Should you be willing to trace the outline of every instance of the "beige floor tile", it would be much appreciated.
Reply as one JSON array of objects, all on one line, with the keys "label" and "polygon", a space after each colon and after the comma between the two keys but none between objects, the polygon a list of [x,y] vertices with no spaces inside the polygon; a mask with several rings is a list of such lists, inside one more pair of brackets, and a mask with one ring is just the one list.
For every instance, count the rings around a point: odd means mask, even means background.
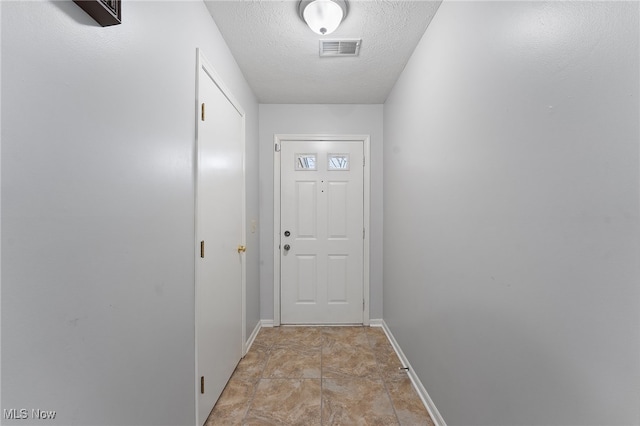
[{"label": "beige floor tile", "polygon": [[387,347],[391,347],[391,345],[387,338],[387,337],[384,331],[381,327],[368,327],[370,328],[365,328],[367,337],[370,344],[372,348],[377,349]]},{"label": "beige floor tile", "polygon": [[430,426],[434,425],[425,407],[414,388],[409,378],[405,377],[404,379],[391,381],[387,381],[386,385],[394,407],[396,414],[401,425],[412,426],[425,425]]},{"label": "beige floor tile", "polygon": [[254,344],[237,366],[233,376],[236,377],[247,377],[260,378],[267,362],[269,351],[266,347]]},{"label": "beige floor tile", "polygon": [[281,327],[264,327],[266,328],[261,328],[252,345],[262,346],[267,348],[271,348],[276,341],[277,343],[280,332]]},{"label": "beige floor tile", "polygon": [[369,347],[355,345],[339,342],[335,342],[330,346],[322,348],[322,378],[328,378],[351,377],[374,377],[379,378],[380,374],[378,368],[373,352]]},{"label": "beige floor tile", "polygon": [[321,387],[319,379],[261,379],[259,383],[243,424],[250,425],[320,425]]},{"label": "beige floor tile", "polygon": [[321,378],[321,348],[314,348],[306,349],[298,346],[277,346],[271,349],[269,359],[265,368],[262,374],[262,378]]},{"label": "beige floor tile", "polygon": [[227,384],[205,424],[205,426],[230,425],[240,425],[245,414],[258,382],[258,379],[251,379],[232,377]]},{"label": "beige floor tile", "polygon": [[381,379],[359,378],[351,379],[323,379],[322,400],[322,413],[323,425],[398,425],[392,406]]},{"label": "beige floor tile", "polygon": [[337,326],[333,327],[323,327],[323,334],[324,338],[323,347],[331,346],[336,343],[342,343],[354,346],[363,346],[370,347],[366,332],[364,327],[360,326],[351,327],[347,326]]},{"label": "beige floor tile", "polygon": [[322,329],[318,327],[311,327],[301,326],[299,327],[285,326],[281,328],[280,334],[278,337],[277,346],[297,346],[307,348],[321,348],[323,341]]},{"label": "beige floor tile", "polygon": [[347,425],[379,425],[434,426],[404,370],[400,370],[401,363],[382,329],[365,327],[295,327],[262,328],[249,352],[239,364],[204,426],[261,425]]},{"label": "beige floor tile", "polygon": [[402,369],[403,366],[397,355],[390,345],[386,347],[381,346],[378,350],[374,350],[374,354],[381,376],[386,380],[393,380],[405,378],[407,377],[406,371]]}]

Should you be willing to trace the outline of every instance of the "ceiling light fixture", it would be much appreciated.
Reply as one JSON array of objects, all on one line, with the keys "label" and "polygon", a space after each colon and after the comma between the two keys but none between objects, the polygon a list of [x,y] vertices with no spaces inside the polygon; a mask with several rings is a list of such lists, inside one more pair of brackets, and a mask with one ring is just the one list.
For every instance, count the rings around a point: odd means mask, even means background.
[{"label": "ceiling light fixture", "polygon": [[335,31],[347,14],[348,9],[346,0],[300,0],[298,7],[298,11],[299,15],[315,33],[323,35],[330,34]]}]

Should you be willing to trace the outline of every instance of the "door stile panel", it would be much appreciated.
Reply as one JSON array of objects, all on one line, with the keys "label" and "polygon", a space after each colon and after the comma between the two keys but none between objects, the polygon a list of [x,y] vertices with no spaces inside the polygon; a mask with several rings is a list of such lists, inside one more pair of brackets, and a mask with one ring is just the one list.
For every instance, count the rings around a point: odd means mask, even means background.
[{"label": "door stile panel", "polygon": [[295,201],[296,215],[297,220],[295,229],[297,238],[317,238],[317,208],[318,204],[317,189],[317,181],[296,181]]},{"label": "door stile panel", "polygon": [[348,269],[349,255],[329,255],[327,264],[328,268],[327,272],[328,278],[328,303],[331,304],[348,302]]},{"label": "door stile panel", "polygon": [[327,213],[327,227],[328,229],[327,238],[332,239],[347,239],[347,214],[349,181],[329,181],[327,187],[327,196],[328,200]]},{"label": "door stile panel", "polygon": [[297,281],[297,303],[317,303],[317,256],[313,255],[296,255]]}]

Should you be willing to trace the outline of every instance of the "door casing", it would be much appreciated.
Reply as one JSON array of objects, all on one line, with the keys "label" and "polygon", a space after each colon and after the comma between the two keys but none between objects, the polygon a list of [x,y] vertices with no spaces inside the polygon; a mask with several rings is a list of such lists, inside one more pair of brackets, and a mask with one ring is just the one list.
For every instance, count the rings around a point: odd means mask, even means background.
[{"label": "door casing", "polygon": [[363,220],[365,231],[363,259],[363,294],[364,300],[363,325],[370,325],[370,296],[369,292],[370,278],[370,135],[337,135],[315,134],[274,134],[274,141],[274,222],[273,258],[274,272],[273,278],[274,284],[274,326],[279,326],[281,322],[281,308],[280,304],[281,290],[280,245],[281,225],[280,221],[281,209],[281,178],[280,171],[281,163],[280,146],[283,141],[357,141],[363,142],[363,147],[365,160],[364,171],[364,215]]}]

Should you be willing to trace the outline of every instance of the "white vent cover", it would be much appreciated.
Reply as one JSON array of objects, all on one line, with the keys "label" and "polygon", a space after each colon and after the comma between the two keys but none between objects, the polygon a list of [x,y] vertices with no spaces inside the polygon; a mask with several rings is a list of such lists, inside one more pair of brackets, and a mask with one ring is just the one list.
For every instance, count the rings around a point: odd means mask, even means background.
[{"label": "white vent cover", "polygon": [[339,39],[341,40],[321,39],[320,43],[319,57],[328,56],[358,56],[361,43],[361,39]]}]

